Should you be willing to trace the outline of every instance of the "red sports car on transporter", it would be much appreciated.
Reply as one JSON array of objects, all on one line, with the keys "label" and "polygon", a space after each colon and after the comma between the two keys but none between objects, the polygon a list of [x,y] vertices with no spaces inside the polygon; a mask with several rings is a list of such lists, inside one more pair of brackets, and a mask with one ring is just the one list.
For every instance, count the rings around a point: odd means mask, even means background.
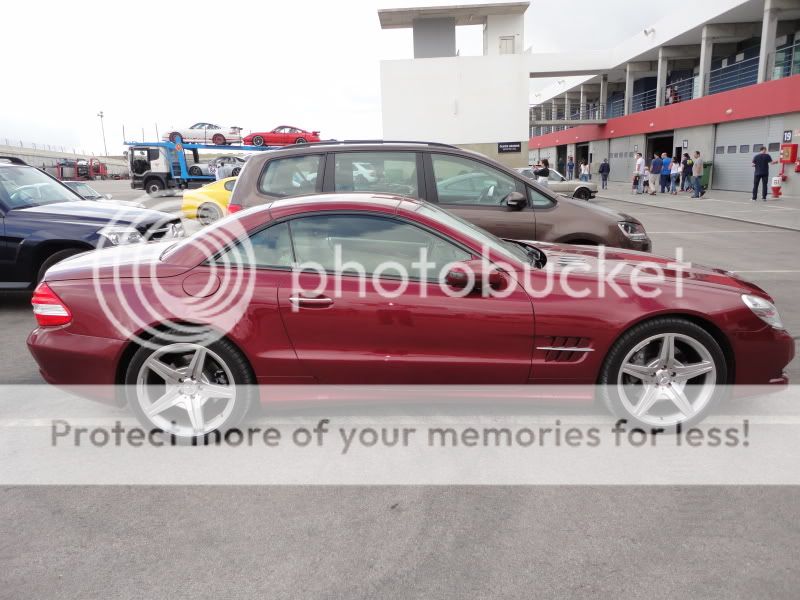
[{"label": "red sports car on transporter", "polygon": [[[125,399],[144,425],[189,438],[236,425],[269,384],[585,384],[587,403],[596,392],[613,413],[636,424],[667,427],[698,422],[724,393],[725,384],[786,384],[783,368],[793,358],[794,343],[765,291],[724,271],[694,266],[680,272],[667,259],[633,251],[609,249],[601,266],[603,248],[502,240],[434,205],[397,196],[350,193],[278,200],[228,217],[182,241],[113,248],[87,253],[61,262],[48,271],[32,300],[39,327],[29,335],[28,344],[45,380],[57,385],[124,384]],[[655,283],[641,283],[632,273],[644,265],[646,275],[663,267],[665,276]],[[602,296],[609,283],[596,277],[601,268],[614,272],[615,296]]]},{"label": "red sports car on transporter", "polygon": [[320,142],[319,131],[308,131],[292,126],[282,125],[268,132],[255,132],[248,135],[243,138],[244,145],[265,146],[284,146],[309,142]]}]

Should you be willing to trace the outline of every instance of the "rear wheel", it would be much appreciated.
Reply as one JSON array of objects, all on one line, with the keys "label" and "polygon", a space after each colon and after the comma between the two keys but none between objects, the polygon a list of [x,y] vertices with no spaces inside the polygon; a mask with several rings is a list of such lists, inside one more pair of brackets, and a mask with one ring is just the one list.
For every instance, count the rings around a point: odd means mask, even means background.
[{"label": "rear wheel", "polygon": [[241,168],[240,167],[236,167],[232,169],[231,176],[236,177],[240,174],[241,170]]},{"label": "rear wheel", "polygon": [[189,168],[189,174],[195,176],[201,176],[202,174],[202,169],[198,166],[193,166]]},{"label": "rear wheel", "polygon": [[215,145],[226,145],[226,141],[225,137],[221,134],[214,134],[212,138],[212,143]]},{"label": "rear wheel", "polygon": [[694,323],[681,318],[660,318],[636,326],[627,332],[616,342],[605,361],[599,381],[601,397],[611,412],[620,418],[642,427],[671,429],[679,425],[687,426],[701,421],[716,401],[724,394],[724,385],[727,381],[727,365],[720,345],[706,330]]},{"label": "rear wheel", "polygon": [[208,225],[217,221],[223,217],[223,214],[219,206],[213,203],[205,202],[197,209],[197,220],[203,225]]},{"label": "rear wheel", "polygon": [[306,143],[307,141],[305,138],[301,137],[300,137],[295,140],[296,145],[297,144]]},{"label": "rear wheel", "polygon": [[233,344],[224,339],[211,340],[203,333],[187,336],[184,342],[174,331],[164,337],[151,340],[148,345],[137,350],[126,370],[126,397],[133,412],[143,425],[149,429],[158,429],[169,435],[187,439],[202,437],[214,431],[224,431],[237,426],[248,411],[254,391],[247,388],[255,383],[245,358]]},{"label": "rear wheel", "polygon": [[581,200],[589,200],[590,198],[590,192],[588,189],[584,188],[580,188],[574,192],[574,198]]},{"label": "rear wheel", "polygon": [[177,143],[183,141],[182,136],[179,132],[173,132],[169,133],[168,138],[170,142]]},{"label": "rear wheel", "polygon": [[263,146],[264,144],[264,138],[261,136],[254,136],[252,141],[254,146]]},{"label": "rear wheel", "polygon": [[85,252],[85,249],[71,248],[58,251],[52,254],[43,261],[38,271],[36,281],[37,284],[43,279],[45,274],[48,269],[57,263],[75,255]]}]

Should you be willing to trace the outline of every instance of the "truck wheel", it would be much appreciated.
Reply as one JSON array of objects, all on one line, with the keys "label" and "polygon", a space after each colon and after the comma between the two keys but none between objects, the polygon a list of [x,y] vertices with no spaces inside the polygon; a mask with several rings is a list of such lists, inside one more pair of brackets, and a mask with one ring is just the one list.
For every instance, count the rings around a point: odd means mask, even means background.
[{"label": "truck wheel", "polygon": [[149,179],[145,184],[145,189],[148,195],[152,197],[157,197],[162,195],[165,187],[162,181],[158,179]]},{"label": "truck wheel", "polygon": [[39,269],[35,283],[39,283],[43,279],[45,274],[48,269],[57,263],[70,257],[88,251],[84,249],[72,248],[69,249],[61,250],[54,253],[45,259]]},{"label": "truck wheel", "polygon": [[221,134],[215,134],[212,138],[212,143],[215,145],[226,145],[226,141],[225,137]]},{"label": "truck wheel", "polygon": [[263,146],[264,144],[264,138],[261,136],[254,136],[253,140],[252,141],[254,146]]}]

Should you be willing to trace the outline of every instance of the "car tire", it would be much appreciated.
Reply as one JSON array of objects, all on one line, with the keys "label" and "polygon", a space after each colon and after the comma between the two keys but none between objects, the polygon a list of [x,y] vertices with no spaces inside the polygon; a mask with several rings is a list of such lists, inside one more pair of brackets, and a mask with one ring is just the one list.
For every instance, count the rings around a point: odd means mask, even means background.
[{"label": "car tire", "polygon": [[301,137],[300,137],[295,140],[295,144],[307,143],[307,141],[305,138]]},{"label": "car tire", "polygon": [[261,136],[254,136],[252,142],[254,146],[263,146],[264,144],[264,138]]},{"label": "car tire", "polygon": [[36,284],[37,284],[43,279],[45,274],[48,269],[57,263],[62,261],[70,257],[88,251],[85,249],[71,248],[58,251],[47,257],[42,263],[37,273]]},{"label": "car tire", "polygon": [[585,188],[578,188],[574,193],[573,197],[580,200],[584,200],[589,201],[591,194],[589,190]]},{"label": "car tire", "polygon": [[168,140],[173,143],[178,143],[183,141],[182,135],[178,132],[170,132],[168,136]]},{"label": "car tire", "polygon": [[201,168],[197,166],[193,166],[189,168],[189,174],[195,176],[200,176],[203,174]]},{"label": "car tire", "polygon": [[612,347],[604,362],[598,382],[600,398],[613,415],[636,427],[674,430],[677,426],[688,427],[701,421],[726,392],[728,369],[724,353],[716,339],[700,325],[681,317],[661,317],[635,326],[623,334]]},{"label": "car tire", "polygon": [[163,182],[159,179],[152,178],[146,181],[145,185],[145,190],[149,196],[154,197],[159,197],[164,195],[165,186]]},{"label": "car tire", "polygon": [[[224,338],[211,337],[207,331],[199,330],[193,333],[180,334],[175,331],[169,331],[139,347],[125,369],[125,397],[131,410],[143,426],[149,430],[159,430],[168,436],[185,441],[200,439],[216,431],[222,433],[238,426],[256,400],[255,378],[245,357],[234,344]],[[193,362],[199,351],[203,359]]]},{"label": "car tire", "polygon": [[225,137],[221,134],[214,134],[212,138],[212,143],[215,145],[226,145],[226,141]]},{"label": "car tire", "polygon": [[232,169],[231,176],[236,177],[240,175],[241,169],[240,167],[236,167]]},{"label": "car tire", "polygon": [[221,219],[224,215],[219,206],[211,202],[207,202],[200,205],[197,210],[197,220],[204,226],[209,225]]}]

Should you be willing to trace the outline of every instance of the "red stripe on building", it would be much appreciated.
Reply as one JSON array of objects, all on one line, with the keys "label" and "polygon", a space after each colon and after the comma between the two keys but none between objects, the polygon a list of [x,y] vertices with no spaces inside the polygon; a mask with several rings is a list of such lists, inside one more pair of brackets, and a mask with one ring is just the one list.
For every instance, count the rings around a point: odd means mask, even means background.
[{"label": "red stripe on building", "polygon": [[608,120],[604,125],[583,125],[529,139],[529,149],[533,149],[629,136],[762,117],[800,111],[800,74],[789,77],[712,95]]}]

